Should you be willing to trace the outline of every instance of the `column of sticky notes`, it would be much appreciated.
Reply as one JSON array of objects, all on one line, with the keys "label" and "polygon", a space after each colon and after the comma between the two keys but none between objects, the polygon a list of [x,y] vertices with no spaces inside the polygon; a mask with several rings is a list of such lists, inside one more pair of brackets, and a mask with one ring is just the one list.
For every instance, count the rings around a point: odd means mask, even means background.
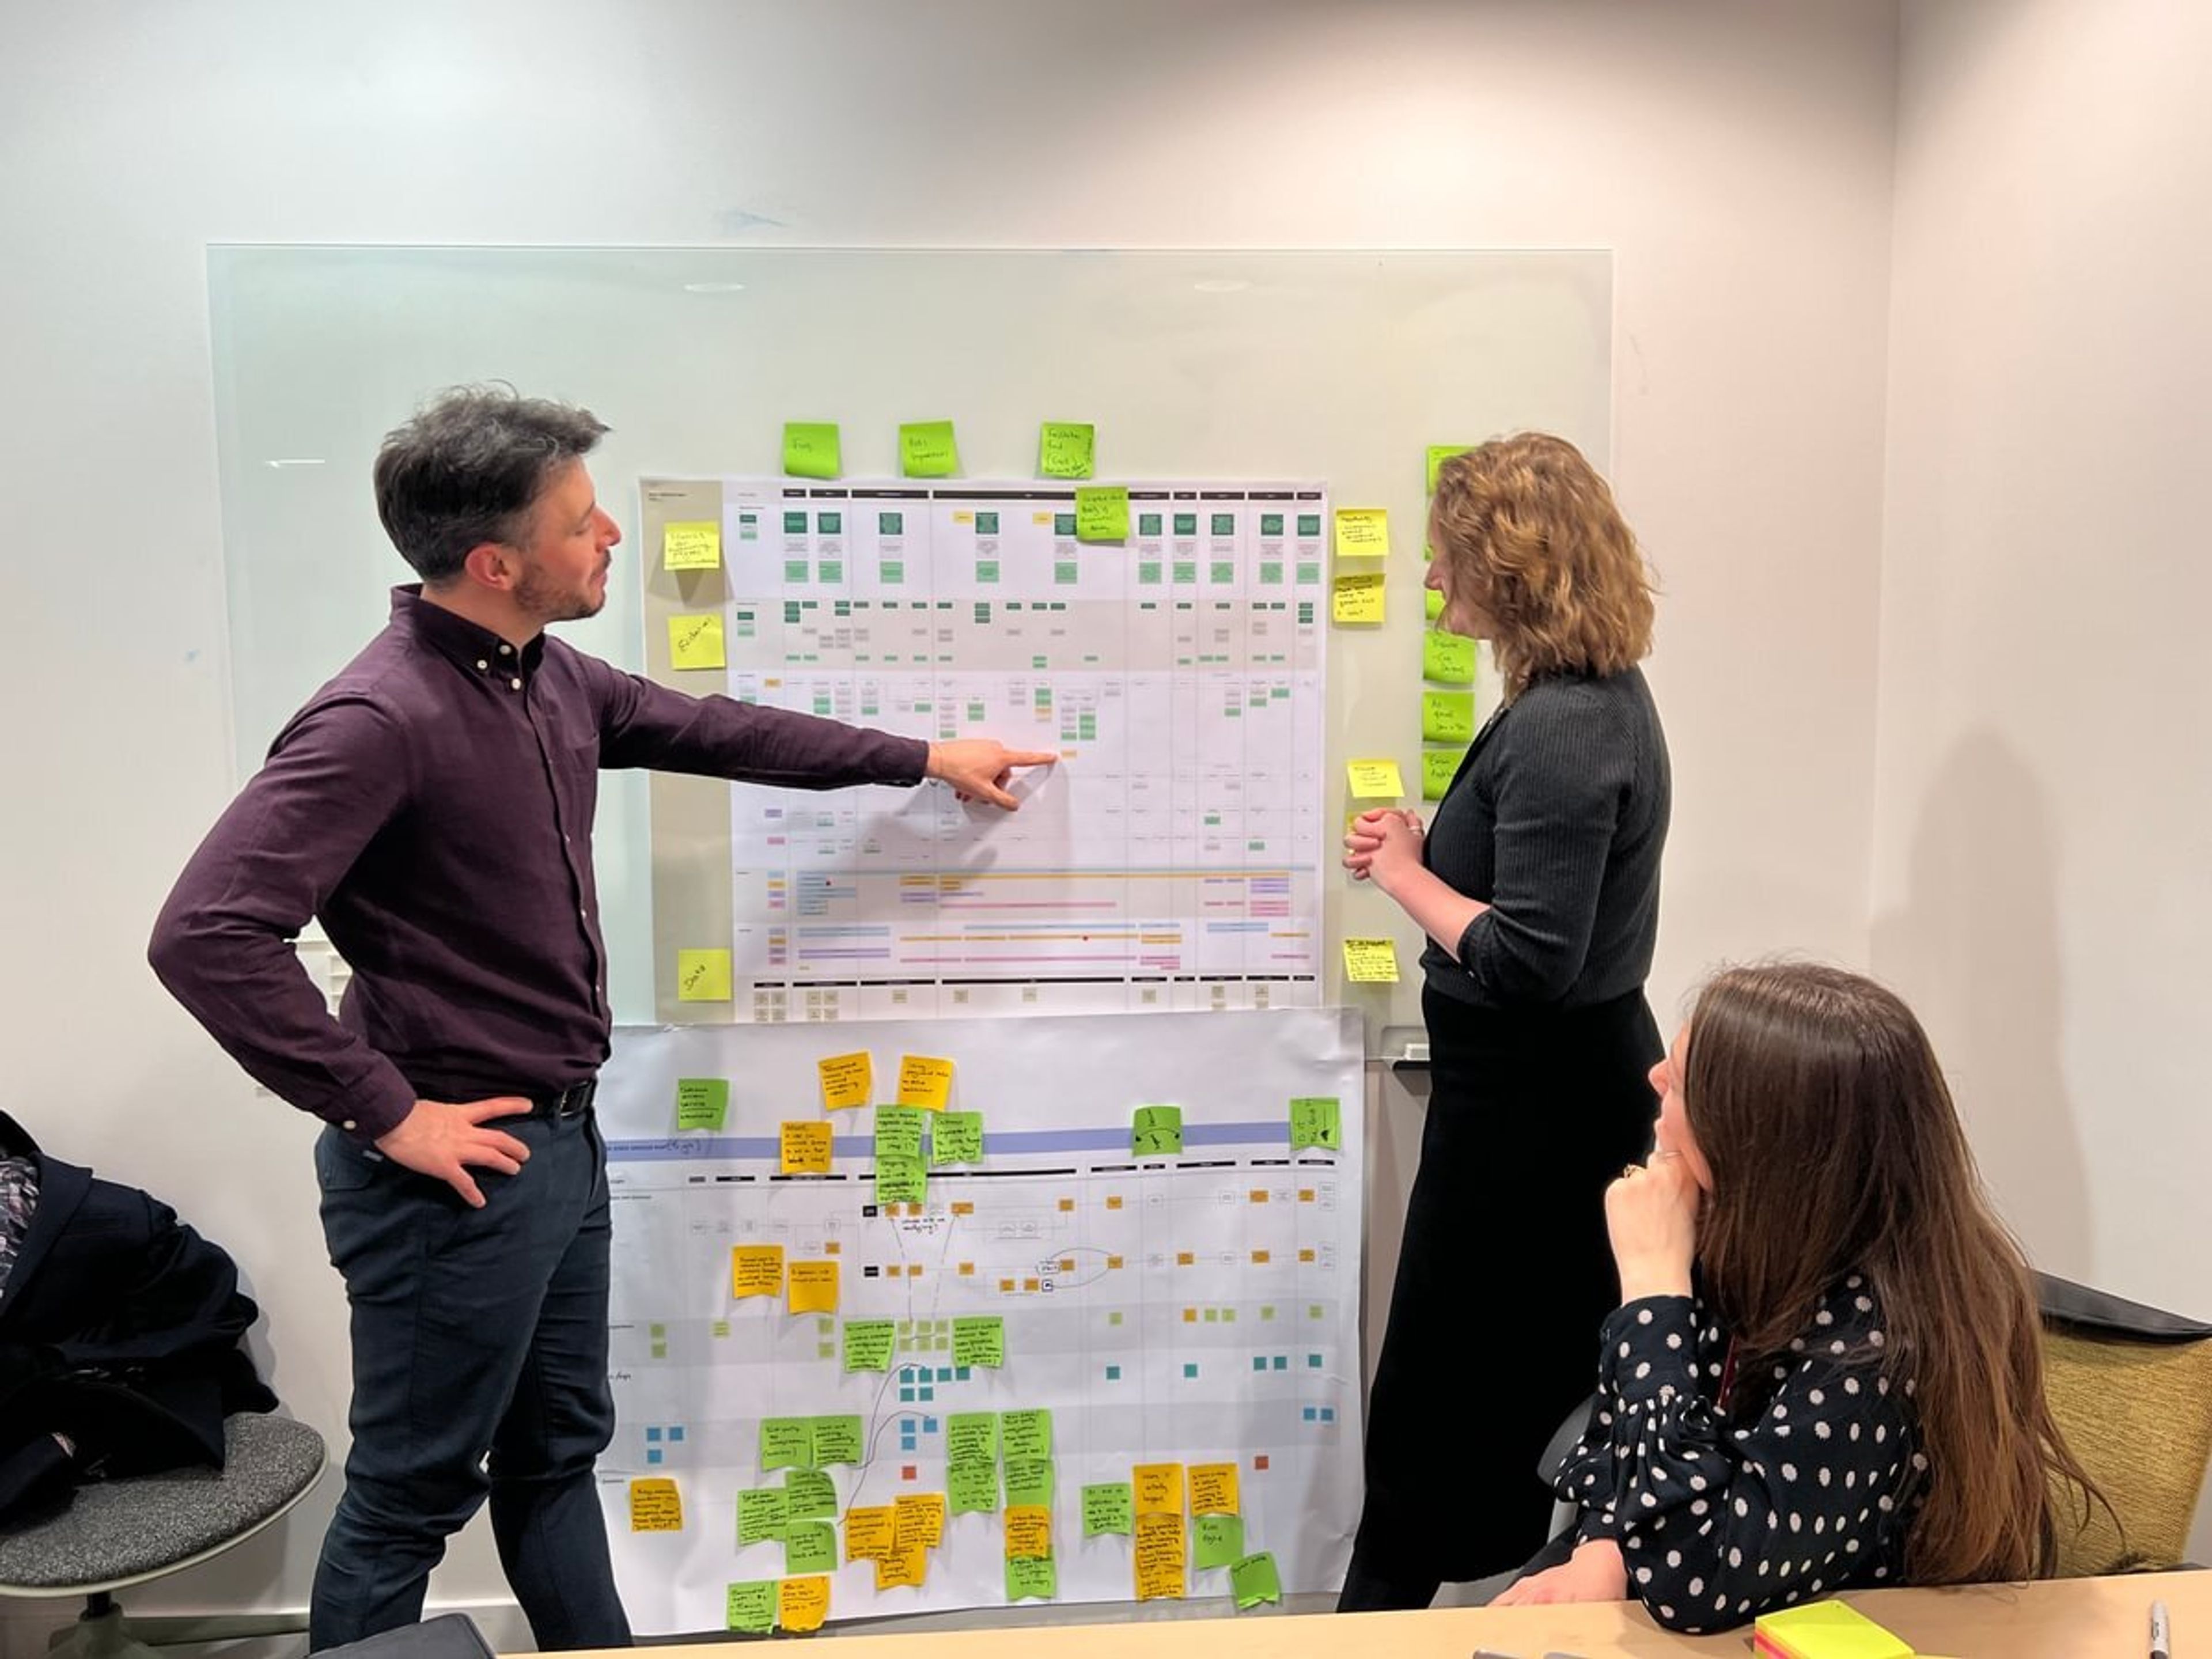
[{"label": "column of sticky notes", "polygon": [[[1443,593],[1425,588],[1425,628],[1422,637],[1421,757],[1421,799],[1425,802],[1439,801],[1448,790],[1475,732],[1476,641],[1443,629]],[[1425,452],[1425,494],[1433,498],[1443,463],[1468,447],[1462,445],[1431,445]]]}]

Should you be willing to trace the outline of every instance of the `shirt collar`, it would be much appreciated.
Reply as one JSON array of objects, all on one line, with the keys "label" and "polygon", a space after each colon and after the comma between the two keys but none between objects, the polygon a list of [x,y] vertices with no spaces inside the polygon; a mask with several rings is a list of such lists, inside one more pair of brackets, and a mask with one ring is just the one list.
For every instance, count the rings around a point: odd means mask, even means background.
[{"label": "shirt collar", "polygon": [[545,637],[542,632],[519,651],[498,635],[439,605],[423,599],[421,584],[408,584],[392,589],[391,623],[426,643],[471,674],[512,675],[519,661],[523,672],[534,672],[543,655]]}]

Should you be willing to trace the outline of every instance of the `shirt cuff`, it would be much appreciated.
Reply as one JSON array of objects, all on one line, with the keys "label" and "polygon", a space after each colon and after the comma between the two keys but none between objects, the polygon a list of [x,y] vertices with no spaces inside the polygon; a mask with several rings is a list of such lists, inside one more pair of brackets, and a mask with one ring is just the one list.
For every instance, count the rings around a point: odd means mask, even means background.
[{"label": "shirt cuff", "polygon": [[1646,1297],[1623,1305],[1607,1318],[1602,1334],[1606,1377],[1625,1404],[1656,1400],[1670,1386],[1678,1394],[1698,1394],[1697,1370],[1698,1324],[1694,1302],[1686,1295]]},{"label": "shirt cuff", "polygon": [[388,1062],[382,1066],[383,1076],[371,1080],[362,1090],[315,1114],[363,1146],[372,1146],[375,1141],[399,1126],[411,1112],[417,1100],[412,1085]]}]

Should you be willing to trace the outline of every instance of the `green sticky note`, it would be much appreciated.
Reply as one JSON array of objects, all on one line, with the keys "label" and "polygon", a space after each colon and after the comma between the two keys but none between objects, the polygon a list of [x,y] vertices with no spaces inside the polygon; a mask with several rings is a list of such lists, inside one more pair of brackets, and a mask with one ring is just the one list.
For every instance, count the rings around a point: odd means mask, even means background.
[{"label": "green sticky note", "polygon": [[1056,1562],[1048,1558],[1033,1559],[1008,1559],[1005,1565],[1006,1598],[1010,1603],[1025,1599],[1053,1599],[1056,1597]]},{"label": "green sticky note", "polygon": [[786,1474],[783,1488],[787,1502],[787,1518],[792,1522],[835,1516],[837,1512],[837,1496],[834,1484],[827,1474],[812,1470],[794,1470]]},{"label": "green sticky note", "polygon": [[1470,691],[1424,691],[1422,697],[1422,736],[1425,742],[1465,744],[1472,738],[1474,730],[1474,694]]},{"label": "green sticky note", "polygon": [[788,1521],[787,1494],[778,1486],[739,1491],[738,1497],[738,1543],[742,1546],[783,1537]]},{"label": "green sticky note", "polygon": [[1236,1560],[1231,1568],[1232,1591],[1239,1610],[1248,1609],[1262,1602],[1279,1603],[1281,1596],[1279,1580],[1274,1559],[1270,1553],[1262,1552]]},{"label": "green sticky note", "polygon": [[1290,1103],[1291,1143],[1293,1151],[1310,1147],[1341,1150],[1341,1121],[1340,1100],[1335,1097],[1293,1097]]},{"label": "green sticky note", "polygon": [[1449,685],[1472,684],[1476,670],[1476,641],[1471,638],[1431,628],[1423,633],[1423,678],[1433,683]]},{"label": "green sticky note", "polygon": [[981,1462],[973,1458],[956,1458],[945,1465],[945,1494],[956,1515],[996,1515],[999,1510],[999,1465]]},{"label": "green sticky note", "polygon": [[846,1320],[842,1326],[843,1350],[843,1370],[847,1372],[889,1370],[895,1347],[895,1326],[891,1319]]},{"label": "green sticky note", "polygon": [[953,1364],[961,1366],[1001,1368],[1006,1356],[1003,1316],[956,1316],[953,1322],[952,1344]]},{"label": "green sticky note", "polygon": [[960,470],[953,424],[950,420],[903,424],[899,428],[902,476],[912,477],[946,477],[955,476]]},{"label": "green sticky note", "polygon": [[1041,428],[1038,469],[1042,477],[1084,479],[1092,477],[1095,450],[1095,427],[1089,423],[1044,422]]},{"label": "green sticky note", "polygon": [[1133,1157],[1180,1156],[1182,1151],[1182,1119],[1180,1107],[1169,1105],[1148,1105],[1137,1108],[1133,1121],[1131,1145]]},{"label": "green sticky note", "polygon": [[1048,1408],[1004,1412],[1000,1415],[1000,1438],[1005,1461],[1010,1468],[1018,1462],[1048,1460],[1052,1456],[1052,1413]]},{"label": "green sticky note", "polygon": [[983,1161],[983,1129],[981,1112],[949,1110],[927,1114],[933,1121],[929,1126],[929,1167],[957,1164],[978,1164]]},{"label": "green sticky note", "polygon": [[1054,1464],[1048,1459],[1018,1462],[1010,1460],[1006,1466],[1006,1500],[1008,1506],[1024,1505],[1050,1507],[1054,1502],[1056,1485]]},{"label": "green sticky note", "polygon": [[1437,590],[1424,588],[1424,614],[1426,620],[1433,622],[1441,617],[1444,605],[1444,596]]},{"label": "green sticky note", "polygon": [[878,1158],[875,1176],[875,1199],[878,1204],[909,1203],[919,1204],[927,1200],[927,1169],[920,1157]]},{"label": "green sticky note", "polygon": [[816,1463],[811,1419],[773,1418],[763,1420],[760,1434],[760,1462],[763,1471],[781,1468],[812,1469]]},{"label": "green sticky note", "polygon": [[823,1468],[834,1464],[856,1465],[863,1460],[864,1434],[860,1418],[856,1414],[817,1417],[811,1419],[814,1465]]},{"label": "green sticky note", "polygon": [[1234,1566],[1243,1553],[1243,1523],[1240,1516],[1206,1515],[1193,1517],[1190,1524],[1193,1551],[1192,1567],[1200,1570]]},{"label": "green sticky note", "polygon": [[924,1119],[930,1115],[922,1108],[897,1105],[881,1105],[874,1109],[873,1150],[877,1158],[896,1158],[920,1159],[923,1151]]},{"label": "green sticky note", "polygon": [[994,1464],[998,1458],[998,1420],[995,1413],[951,1413],[946,1421],[945,1445],[948,1462],[989,1462]]},{"label": "green sticky note", "polygon": [[1465,748],[1425,749],[1422,754],[1422,797],[1425,801],[1441,800],[1447,793],[1467,752]]},{"label": "green sticky note", "polygon": [[772,1632],[775,1620],[779,1585],[777,1579],[729,1583],[726,1594],[726,1625],[729,1629],[754,1633]]},{"label": "green sticky note", "polygon": [[840,476],[842,468],[840,430],[836,423],[786,422],[783,428],[783,471],[787,476],[831,480]]},{"label": "green sticky note", "polygon": [[1133,1533],[1133,1498],[1132,1484],[1124,1482],[1085,1486],[1081,1490],[1085,1537],[1110,1534],[1130,1534]]},{"label": "green sticky note", "polygon": [[1128,490],[1125,485],[1080,487],[1076,491],[1077,540],[1086,543],[1114,542],[1127,540],[1129,526]]},{"label": "green sticky note", "polygon": [[1425,453],[1425,490],[1431,495],[1436,489],[1441,467],[1445,461],[1454,456],[1467,453],[1475,446],[1461,444],[1428,445]]},{"label": "green sticky note", "polygon": [[792,1522],[787,1528],[784,1538],[786,1574],[790,1576],[835,1572],[838,1569],[836,1537],[834,1526],[827,1521]]},{"label": "green sticky note", "polygon": [[677,1080],[677,1127],[679,1131],[702,1129],[718,1131],[725,1127],[730,1088],[728,1079],[695,1078]]}]

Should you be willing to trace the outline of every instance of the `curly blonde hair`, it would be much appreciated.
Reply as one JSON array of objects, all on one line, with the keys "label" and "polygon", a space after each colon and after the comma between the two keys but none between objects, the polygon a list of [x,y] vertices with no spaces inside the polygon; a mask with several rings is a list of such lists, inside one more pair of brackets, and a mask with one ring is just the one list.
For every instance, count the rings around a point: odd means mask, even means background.
[{"label": "curly blonde hair", "polygon": [[1605,480],[1574,445],[1551,434],[1528,433],[1492,441],[1442,463],[1431,510],[1430,540],[1444,568],[1448,599],[1470,602],[1494,624],[1493,647],[1510,701],[1537,677],[1564,671],[1603,676],[1625,671],[1650,653],[1654,615],[1652,576]]}]

